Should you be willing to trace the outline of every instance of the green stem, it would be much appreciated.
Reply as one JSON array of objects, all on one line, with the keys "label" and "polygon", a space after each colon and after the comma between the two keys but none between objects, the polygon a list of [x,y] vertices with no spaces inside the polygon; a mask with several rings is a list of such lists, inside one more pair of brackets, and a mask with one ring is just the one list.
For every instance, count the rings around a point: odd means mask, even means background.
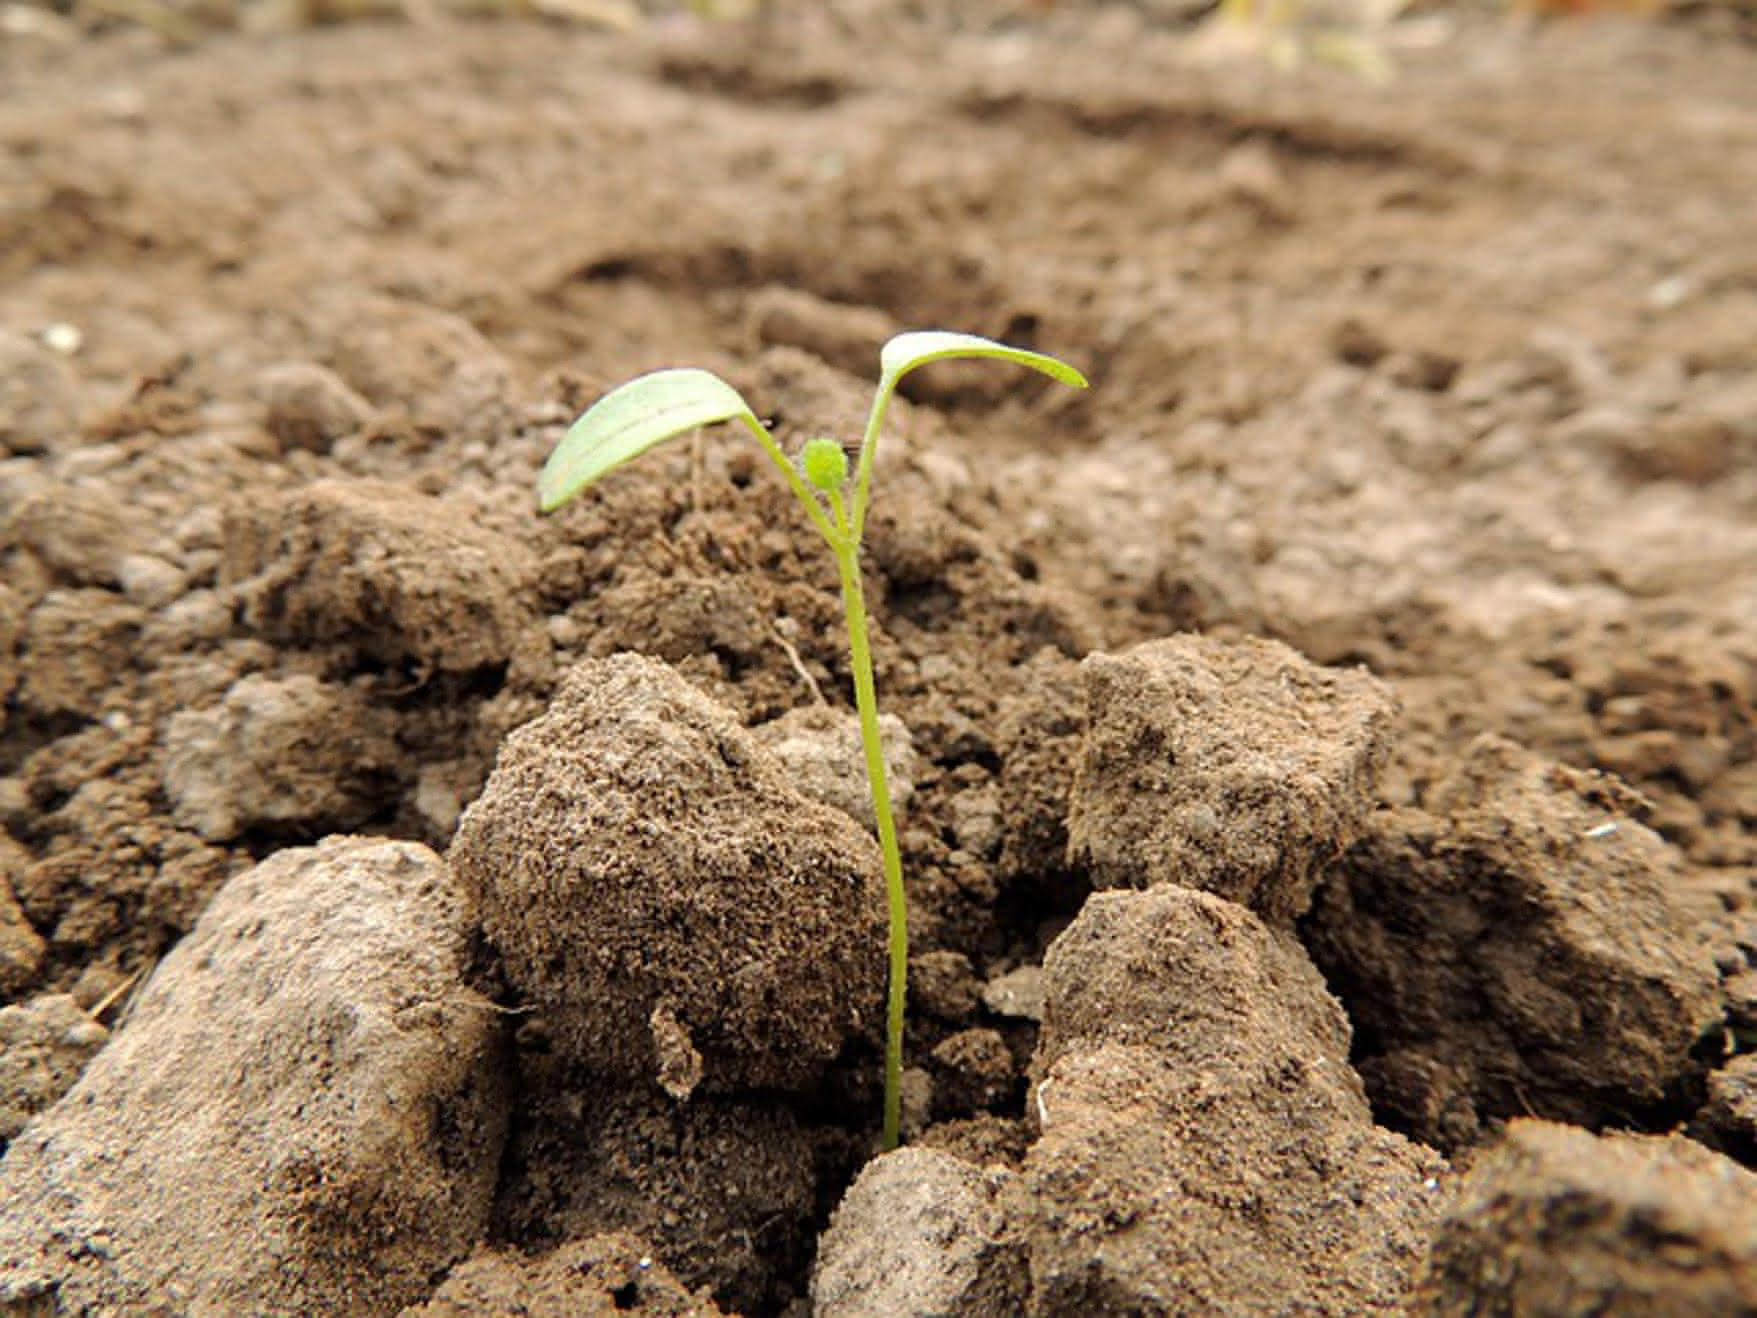
[{"label": "green stem", "polygon": [[787,458],[768,430],[753,413],[745,412],[738,417],[756,438],[785,479],[820,534],[831,547],[840,553],[839,543],[845,533],[845,529],[832,524],[794,463]]},{"label": "green stem", "polygon": [[887,1004],[882,1148],[887,1151],[898,1147],[900,1137],[901,1083],[908,955],[907,908],[899,846],[890,798],[879,723],[876,691],[859,563],[859,539],[838,493],[830,495],[831,503],[841,534],[831,540],[840,575],[860,729],[883,864],[889,917],[889,982]]},{"label": "green stem", "polygon": [[877,446],[884,416],[899,378],[886,374],[876,389],[863,437],[856,473],[851,532],[851,537],[857,546],[863,538],[867,511],[870,499],[870,487]]}]

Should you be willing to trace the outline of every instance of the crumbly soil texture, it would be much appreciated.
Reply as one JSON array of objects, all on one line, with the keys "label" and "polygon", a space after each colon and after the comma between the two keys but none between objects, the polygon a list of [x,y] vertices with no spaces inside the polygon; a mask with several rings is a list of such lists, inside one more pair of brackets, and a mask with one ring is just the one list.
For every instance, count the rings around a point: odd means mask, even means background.
[{"label": "crumbly soil texture", "polygon": [[[1390,76],[1311,18],[1255,43],[1176,3],[795,3],[756,7],[277,8],[266,4],[8,8],[0,32],[0,1194],[0,1313],[1013,1315],[1757,1312],[1757,796],[1757,22],[1737,4],[1582,17],[1421,6],[1369,35]],[[817,434],[857,439],[884,340],[918,328],[960,329],[1064,356],[1091,377],[1083,393],[998,362],[939,363],[908,378],[883,434],[863,564],[907,880],[912,954],[902,1153],[877,1156],[886,923],[833,561],[750,436],[714,428],[657,449],[543,518],[535,474],[572,419],[615,383],[665,365],[707,366],[741,388],[788,452]]]}]

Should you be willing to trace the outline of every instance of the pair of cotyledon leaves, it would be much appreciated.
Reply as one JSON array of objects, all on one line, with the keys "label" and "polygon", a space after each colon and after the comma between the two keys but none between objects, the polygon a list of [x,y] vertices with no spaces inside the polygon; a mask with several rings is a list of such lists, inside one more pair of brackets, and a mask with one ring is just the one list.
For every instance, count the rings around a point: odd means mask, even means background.
[{"label": "pair of cotyledon leaves", "polygon": [[[717,422],[740,420],[760,431],[761,423],[743,397],[720,377],[699,368],[673,368],[638,377],[608,393],[575,422],[552,453],[538,480],[541,511],[553,511],[609,472],[668,439]],[[902,333],[886,343],[881,353],[880,397],[887,397],[904,375],[922,365],[947,358],[994,358],[1026,366],[1074,387],[1087,387],[1082,373],[1055,358],[972,335],[940,331]]]}]

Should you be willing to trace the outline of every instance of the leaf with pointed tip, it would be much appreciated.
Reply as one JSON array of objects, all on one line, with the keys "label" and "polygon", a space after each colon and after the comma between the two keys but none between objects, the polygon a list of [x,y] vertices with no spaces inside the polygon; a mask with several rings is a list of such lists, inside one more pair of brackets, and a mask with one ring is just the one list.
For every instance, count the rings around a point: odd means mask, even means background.
[{"label": "leaf with pointed tip", "polygon": [[626,463],[664,441],[706,425],[742,418],[760,429],[760,423],[741,394],[713,373],[693,367],[660,370],[628,381],[600,399],[571,426],[548,459],[539,478],[540,509],[546,513],[558,508],[611,470]]},{"label": "leaf with pointed tip", "polygon": [[1083,374],[1068,364],[1048,355],[1014,347],[978,336],[944,331],[916,331],[895,336],[884,345],[881,354],[881,365],[886,381],[893,385],[910,371],[929,362],[951,358],[993,358],[1012,362],[1036,370],[1072,387],[1086,388],[1088,383]]}]

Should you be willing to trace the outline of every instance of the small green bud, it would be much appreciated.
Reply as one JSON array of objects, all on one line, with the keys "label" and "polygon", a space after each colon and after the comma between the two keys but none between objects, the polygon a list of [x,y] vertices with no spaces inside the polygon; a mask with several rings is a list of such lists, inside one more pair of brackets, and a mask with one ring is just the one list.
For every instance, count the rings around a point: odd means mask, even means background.
[{"label": "small green bud", "polygon": [[840,490],[848,478],[848,458],[840,444],[833,439],[820,437],[807,441],[801,453],[801,467],[806,481],[815,488],[827,493]]}]

